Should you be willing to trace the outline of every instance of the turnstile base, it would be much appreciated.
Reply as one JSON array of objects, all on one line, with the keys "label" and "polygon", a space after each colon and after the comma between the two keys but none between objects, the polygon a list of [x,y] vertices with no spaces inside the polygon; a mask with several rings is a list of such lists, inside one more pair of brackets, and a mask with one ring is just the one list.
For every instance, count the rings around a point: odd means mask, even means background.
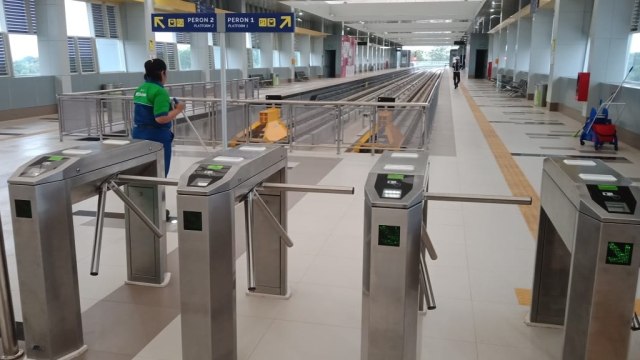
[{"label": "turnstile base", "polygon": [[525,326],[526,325],[532,327],[544,328],[555,329],[562,329],[565,327],[564,326],[553,324],[539,323],[531,322],[530,317],[530,313],[527,313],[524,319]]},{"label": "turnstile base", "polygon": [[19,349],[18,353],[14,355],[0,355],[0,360],[11,360],[22,359],[24,356],[24,351],[21,349]]},{"label": "turnstile base", "polygon": [[292,295],[290,288],[285,295],[277,295],[260,293],[252,292],[245,290],[245,294],[248,296],[261,297],[275,299],[284,300],[288,300]]},{"label": "turnstile base", "polygon": [[[88,349],[88,345],[83,345],[82,347],[77,350],[62,357],[55,359],[58,360],[72,360],[80,358]],[[34,360],[27,357],[26,356],[25,360]]]},{"label": "turnstile base", "polygon": [[142,286],[151,287],[162,288],[168,286],[169,283],[171,278],[171,274],[170,272],[166,272],[164,277],[164,281],[160,284],[155,284],[143,282],[139,282],[126,280],[124,284],[131,285]]}]

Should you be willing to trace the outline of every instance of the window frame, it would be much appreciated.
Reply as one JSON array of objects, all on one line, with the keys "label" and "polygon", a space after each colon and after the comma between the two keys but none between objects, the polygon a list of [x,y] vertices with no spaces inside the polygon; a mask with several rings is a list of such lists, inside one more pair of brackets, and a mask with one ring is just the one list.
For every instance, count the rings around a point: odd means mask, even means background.
[{"label": "window frame", "polygon": [[[97,58],[97,49],[96,42],[94,37],[74,36],[68,36],[67,39],[72,39],[75,55],[75,59],[77,72],[71,72],[71,64],[69,60],[69,70],[70,74],[74,75],[91,74],[96,74],[100,73],[100,69],[99,62]],[[80,49],[78,41],[79,39],[86,40],[90,40],[91,48],[91,57],[93,64],[93,71],[84,71],[82,62],[82,58],[80,55]]]},{"label": "window frame", "polygon": [[[630,32],[628,45],[626,57],[626,64],[624,72],[624,76],[627,77],[629,69],[632,66],[631,61],[631,50],[632,38],[636,36],[638,37],[638,41],[640,42],[640,28],[638,31]],[[631,80],[627,78],[625,81],[625,85],[629,85],[636,88],[640,88],[640,80]],[[640,72],[640,66],[634,67],[634,72]],[[640,53],[639,51],[635,53]]]},{"label": "window frame", "polygon": [[1,74],[0,72],[0,77],[13,77],[13,63],[10,50],[8,33],[4,31],[0,31],[0,36],[2,43],[4,54],[5,59],[6,74]]}]

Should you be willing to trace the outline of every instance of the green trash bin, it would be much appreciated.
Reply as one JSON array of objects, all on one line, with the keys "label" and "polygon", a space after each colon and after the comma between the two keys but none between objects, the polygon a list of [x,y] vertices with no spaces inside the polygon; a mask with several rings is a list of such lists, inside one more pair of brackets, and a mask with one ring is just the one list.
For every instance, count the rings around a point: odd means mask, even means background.
[{"label": "green trash bin", "polygon": [[279,75],[275,73],[272,73],[272,85],[274,86],[278,86],[279,84]]},{"label": "green trash bin", "polygon": [[547,94],[548,84],[538,84],[537,83],[536,88],[534,95],[534,105],[540,107],[546,107],[546,100]]}]

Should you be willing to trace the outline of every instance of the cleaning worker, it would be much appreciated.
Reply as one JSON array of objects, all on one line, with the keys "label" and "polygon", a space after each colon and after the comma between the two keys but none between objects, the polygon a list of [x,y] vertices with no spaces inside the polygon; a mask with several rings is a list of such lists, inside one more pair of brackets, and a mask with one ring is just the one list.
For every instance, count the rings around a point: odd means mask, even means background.
[{"label": "cleaning worker", "polygon": [[452,66],[453,70],[453,78],[455,89],[457,89],[459,85],[460,81],[460,75],[461,65],[458,58],[455,58],[454,62]]},{"label": "cleaning worker", "polygon": [[155,58],[145,62],[144,67],[145,68],[144,83],[134,92],[134,121],[132,135],[133,139],[142,139],[154,141],[163,144],[164,150],[165,177],[170,169],[172,143],[174,135],[171,129],[171,122],[183,111],[185,107],[183,103],[172,103],[168,91],[163,87],[167,80],[167,67],[165,62],[161,59]]}]

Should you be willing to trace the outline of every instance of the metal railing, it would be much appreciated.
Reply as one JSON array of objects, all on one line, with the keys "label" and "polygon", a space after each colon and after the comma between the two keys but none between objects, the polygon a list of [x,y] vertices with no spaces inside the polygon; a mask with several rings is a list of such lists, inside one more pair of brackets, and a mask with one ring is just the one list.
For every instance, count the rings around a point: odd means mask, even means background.
[{"label": "metal railing", "polygon": [[[136,88],[115,88],[106,90],[71,93],[58,95],[59,129],[61,142],[65,135],[104,136],[129,136],[133,114],[133,106],[131,101],[123,101],[123,97],[132,99]],[[172,97],[181,98],[221,98],[222,94],[221,82],[217,81],[203,82],[172,84],[164,85]],[[246,78],[227,81],[226,86],[227,97],[231,99],[259,99],[260,86],[258,78]]]},{"label": "metal railing", "polygon": [[[337,153],[354,150],[354,143],[361,141],[360,148],[372,153],[383,149],[410,150],[424,149],[427,145],[437,103],[440,79],[438,78],[425,103],[387,103],[369,102],[232,99],[227,100],[227,138],[236,142],[250,143],[265,142],[261,136],[249,130],[258,120],[260,111],[273,106],[280,107],[281,120],[288,130],[286,137],[276,141],[293,149],[326,149],[335,148]],[[59,95],[60,123],[60,139],[67,135],[76,134],[99,137],[108,136],[130,136],[133,117],[133,96],[117,95],[105,95],[106,90],[99,94],[87,93]],[[186,114],[205,143],[214,146],[222,143],[221,102],[220,98],[194,97],[177,97],[186,104]],[[173,124],[176,144],[195,144],[199,141],[194,130],[183,117],[178,117]],[[368,135],[368,141],[362,142]]]}]

